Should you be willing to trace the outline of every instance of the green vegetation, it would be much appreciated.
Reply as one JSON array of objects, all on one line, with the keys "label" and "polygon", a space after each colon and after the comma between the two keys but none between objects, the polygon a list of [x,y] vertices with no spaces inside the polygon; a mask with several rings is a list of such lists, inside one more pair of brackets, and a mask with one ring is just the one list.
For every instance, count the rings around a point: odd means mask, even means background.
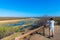
[{"label": "green vegetation", "polygon": [[14,38],[22,34],[21,32],[16,32],[18,33],[15,33],[9,36],[2,39],[0,40],[14,40]]},{"label": "green vegetation", "polygon": [[[14,38],[21,33],[21,30],[23,30],[21,29],[26,30],[22,28],[24,28],[26,28],[26,26],[30,27],[28,26],[33,24],[38,20],[33,19],[35,20],[29,19],[33,21],[31,22],[30,23],[27,19],[26,22],[24,19],[25,23],[25,24],[21,26],[5,26],[5,24],[0,24],[0,39],[4,38],[2,39],[4,40],[8,40],[12,38],[13,39]],[[12,24],[14,23],[7,23],[7,25]],[[18,22],[13,22],[16,23]],[[16,33],[16,34],[15,35],[15,33]],[[14,36],[11,36],[12,35]],[[18,33],[19,33],[19,34],[18,34]]]},{"label": "green vegetation", "polygon": [[2,26],[4,27],[0,27],[0,38],[2,38],[6,36],[8,36],[12,34],[21,28],[17,27],[8,27]]}]

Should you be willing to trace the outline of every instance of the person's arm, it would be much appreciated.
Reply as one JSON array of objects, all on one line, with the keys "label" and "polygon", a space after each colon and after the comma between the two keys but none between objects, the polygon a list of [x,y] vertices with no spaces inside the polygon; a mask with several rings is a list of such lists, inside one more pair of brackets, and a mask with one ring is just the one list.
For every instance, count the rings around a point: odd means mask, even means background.
[{"label": "person's arm", "polygon": [[47,26],[49,26],[49,19],[47,22]]}]

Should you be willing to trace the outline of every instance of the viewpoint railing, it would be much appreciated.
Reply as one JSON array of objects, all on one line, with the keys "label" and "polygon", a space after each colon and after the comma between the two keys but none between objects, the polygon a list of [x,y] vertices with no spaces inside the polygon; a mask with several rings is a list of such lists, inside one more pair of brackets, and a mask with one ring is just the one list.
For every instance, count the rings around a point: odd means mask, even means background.
[{"label": "viewpoint railing", "polygon": [[33,33],[38,31],[39,30],[43,29],[43,35],[45,35],[45,33],[44,26],[40,26],[42,27],[39,27],[26,33],[22,35],[20,35],[20,36],[15,38],[15,40],[20,40],[24,38]]}]

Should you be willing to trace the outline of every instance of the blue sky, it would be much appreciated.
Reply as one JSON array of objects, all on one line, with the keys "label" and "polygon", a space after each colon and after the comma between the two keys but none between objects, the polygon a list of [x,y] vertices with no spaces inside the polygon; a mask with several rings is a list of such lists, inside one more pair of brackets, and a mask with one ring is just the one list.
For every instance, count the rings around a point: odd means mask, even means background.
[{"label": "blue sky", "polygon": [[0,0],[0,17],[33,17],[33,16],[35,17],[38,16],[36,17],[45,15],[52,16],[60,16],[60,0]]}]

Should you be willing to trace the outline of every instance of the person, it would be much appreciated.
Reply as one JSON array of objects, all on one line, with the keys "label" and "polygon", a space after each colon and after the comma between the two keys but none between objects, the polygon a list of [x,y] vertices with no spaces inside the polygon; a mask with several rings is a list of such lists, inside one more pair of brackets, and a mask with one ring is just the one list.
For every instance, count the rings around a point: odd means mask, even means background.
[{"label": "person", "polygon": [[53,18],[50,18],[48,22],[49,26],[49,34],[48,38],[54,37],[54,24],[55,22]]}]

